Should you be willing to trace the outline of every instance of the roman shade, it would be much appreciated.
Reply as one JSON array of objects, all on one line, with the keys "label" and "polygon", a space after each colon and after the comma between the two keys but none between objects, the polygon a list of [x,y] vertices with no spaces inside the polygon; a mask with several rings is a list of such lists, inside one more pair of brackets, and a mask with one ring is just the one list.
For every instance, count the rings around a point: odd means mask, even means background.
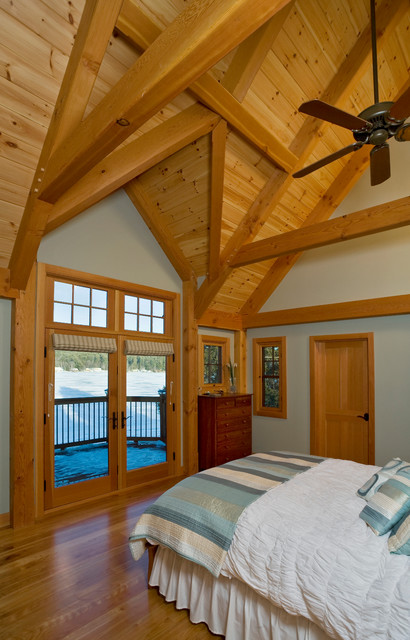
[{"label": "roman shade", "polygon": [[54,333],[52,336],[52,345],[55,350],[80,351],[85,352],[94,352],[113,353],[117,351],[116,340],[113,338],[108,338],[93,336],[87,336],[63,334],[58,334]]},{"label": "roman shade", "polygon": [[136,340],[125,340],[124,347],[124,351],[125,355],[145,355],[164,356],[173,355],[174,351],[172,343]]}]

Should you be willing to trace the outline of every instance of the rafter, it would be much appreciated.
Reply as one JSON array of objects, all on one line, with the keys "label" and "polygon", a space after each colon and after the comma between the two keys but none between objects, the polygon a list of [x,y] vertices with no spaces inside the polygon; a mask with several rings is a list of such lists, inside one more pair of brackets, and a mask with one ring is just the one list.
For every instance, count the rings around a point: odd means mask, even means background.
[{"label": "rafter", "polygon": [[212,133],[211,185],[210,225],[209,238],[209,262],[208,273],[211,280],[215,279],[218,273],[219,269],[221,234],[221,223],[222,217],[223,195],[225,158],[227,127],[226,121],[221,120]]},{"label": "rafter", "polygon": [[40,156],[39,161],[9,264],[12,286],[19,289],[25,289],[47,221],[46,206],[37,202],[47,163],[57,143],[69,134],[80,122],[89,99],[102,60],[123,0],[114,0],[108,4],[103,0],[88,0],[85,6],[75,41],[56,103],[53,115]]},{"label": "rafter", "polygon": [[208,310],[198,320],[198,326],[231,330],[242,330],[242,316],[239,314]]},{"label": "rafter", "polygon": [[[305,221],[302,226],[306,226],[329,219],[330,217],[362,175],[369,165],[369,152],[365,145],[363,148],[356,151],[344,167],[338,177],[332,184]],[[300,252],[290,256],[278,257],[270,268],[265,276],[240,311],[243,314],[257,313],[297,261],[304,254]],[[395,100],[404,93],[410,85],[410,79],[408,79],[395,96]]]},{"label": "rafter", "polygon": [[[277,170],[272,176],[265,188],[268,196],[265,200],[265,205],[255,202],[243,219],[228,242],[221,256],[221,271],[218,281],[222,287],[231,270],[223,266],[232,265],[236,254],[245,243],[250,243],[263,226],[278,203],[291,184],[293,177]],[[353,85],[365,72],[371,52],[370,45],[370,25],[359,38],[339,70],[323,93],[322,98],[335,105],[352,91]],[[323,197],[303,226],[328,219],[338,205],[368,165],[368,150],[358,150],[342,171],[336,182]],[[249,313],[256,306],[260,308],[296,262],[297,258],[287,258],[277,260],[242,309],[241,313]],[[299,158],[295,166],[299,169],[303,166],[320,138],[320,133],[327,123],[308,117],[289,147]],[[406,0],[390,1],[385,5],[383,4],[377,14],[379,45],[388,37],[398,18],[405,11]],[[205,280],[198,293],[198,308],[203,308],[203,302],[199,304],[199,297],[211,303],[218,293],[214,284],[211,288]]]},{"label": "rafter", "polygon": [[82,178],[58,200],[51,211],[45,230],[48,233],[94,204],[142,173],[197,139],[211,132],[220,120],[219,116],[200,104],[195,104],[157,126],[130,143],[119,148],[100,162],[87,174]]},{"label": "rafter", "polygon": [[20,294],[19,290],[10,288],[10,273],[9,269],[4,268],[0,268],[0,298],[18,298]]},{"label": "rafter", "polygon": [[[210,73],[206,73],[189,85],[189,91],[197,98],[217,113],[223,118],[244,137],[275,163],[289,171],[294,167],[297,159],[272,132],[267,129],[246,109],[238,101],[224,86],[216,81]],[[117,23],[117,28],[143,52],[159,37],[162,32],[131,0],[126,1]]]},{"label": "rafter", "polygon": [[178,274],[182,281],[196,281],[192,267],[177,244],[170,235],[159,214],[152,202],[146,194],[138,178],[129,182],[125,188],[125,191],[153,235]]},{"label": "rafter", "polygon": [[46,170],[40,197],[47,201],[54,202],[83,175],[164,106],[210,68],[232,49],[271,17],[286,4],[287,0],[259,0],[256,7],[253,0],[226,0],[222,3],[216,3],[212,0],[193,0],[158,37],[79,126],[74,133],[59,146],[52,155]]},{"label": "rafter", "polygon": [[241,103],[244,98],[263,62],[294,5],[294,0],[293,0],[282,9],[268,22],[261,27],[248,38],[240,44],[230,65],[221,82],[222,85]]},{"label": "rafter", "polygon": [[[335,180],[310,214],[302,226],[308,226],[328,219],[340,204],[350,190],[363,174],[369,164],[368,150],[362,148],[354,154],[344,167],[336,180]],[[252,314],[258,312],[263,305],[297,261],[304,254],[302,252],[277,258],[260,283],[240,311],[243,314]]]},{"label": "rafter", "polygon": [[375,206],[353,213],[345,215],[294,230],[243,246],[238,252],[232,262],[234,268],[286,255],[341,242],[368,235],[410,225],[410,196],[380,205]]},{"label": "rafter", "polygon": [[410,314],[410,295],[398,295],[388,297],[320,305],[260,313],[244,317],[243,322],[244,328],[250,328],[309,323],[382,316]]}]

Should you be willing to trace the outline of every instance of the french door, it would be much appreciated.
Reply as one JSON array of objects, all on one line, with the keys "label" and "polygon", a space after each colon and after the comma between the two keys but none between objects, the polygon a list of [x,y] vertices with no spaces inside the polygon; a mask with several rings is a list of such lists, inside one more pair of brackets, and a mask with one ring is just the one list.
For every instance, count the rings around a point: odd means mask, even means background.
[{"label": "french door", "polygon": [[172,438],[174,360],[170,349],[150,352],[150,342],[126,340],[121,336],[108,338],[104,335],[80,335],[73,332],[57,334],[52,330],[46,330],[45,434],[44,483],[46,509],[109,493],[116,490],[170,475],[173,470]]}]

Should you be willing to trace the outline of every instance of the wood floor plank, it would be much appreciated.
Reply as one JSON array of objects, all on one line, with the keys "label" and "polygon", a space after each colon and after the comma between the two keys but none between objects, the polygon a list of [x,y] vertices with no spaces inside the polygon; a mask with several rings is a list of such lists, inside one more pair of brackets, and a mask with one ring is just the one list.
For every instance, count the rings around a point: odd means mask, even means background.
[{"label": "wood floor plank", "polygon": [[157,590],[147,588],[147,554],[137,562],[132,559],[128,546],[128,536],[137,518],[152,501],[172,484],[168,481],[150,488],[138,489],[132,493],[110,496],[92,504],[81,505],[71,510],[49,515],[33,526],[18,530],[0,529],[0,640],[147,640],[166,640],[176,637],[180,640],[200,640],[220,638],[210,632],[205,624],[192,625],[186,611],[177,611],[173,603],[166,603]]}]

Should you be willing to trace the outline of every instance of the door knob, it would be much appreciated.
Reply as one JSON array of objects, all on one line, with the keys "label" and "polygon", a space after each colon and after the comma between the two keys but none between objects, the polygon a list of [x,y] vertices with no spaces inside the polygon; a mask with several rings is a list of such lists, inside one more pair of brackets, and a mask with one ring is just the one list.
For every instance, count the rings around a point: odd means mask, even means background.
[{"label": "door knob", "polygon": [[356,417],[364,419],[367,423],[369,420],[369,413],[365,412],[367,413],[364,413],[364,415],[359,415]]}]

